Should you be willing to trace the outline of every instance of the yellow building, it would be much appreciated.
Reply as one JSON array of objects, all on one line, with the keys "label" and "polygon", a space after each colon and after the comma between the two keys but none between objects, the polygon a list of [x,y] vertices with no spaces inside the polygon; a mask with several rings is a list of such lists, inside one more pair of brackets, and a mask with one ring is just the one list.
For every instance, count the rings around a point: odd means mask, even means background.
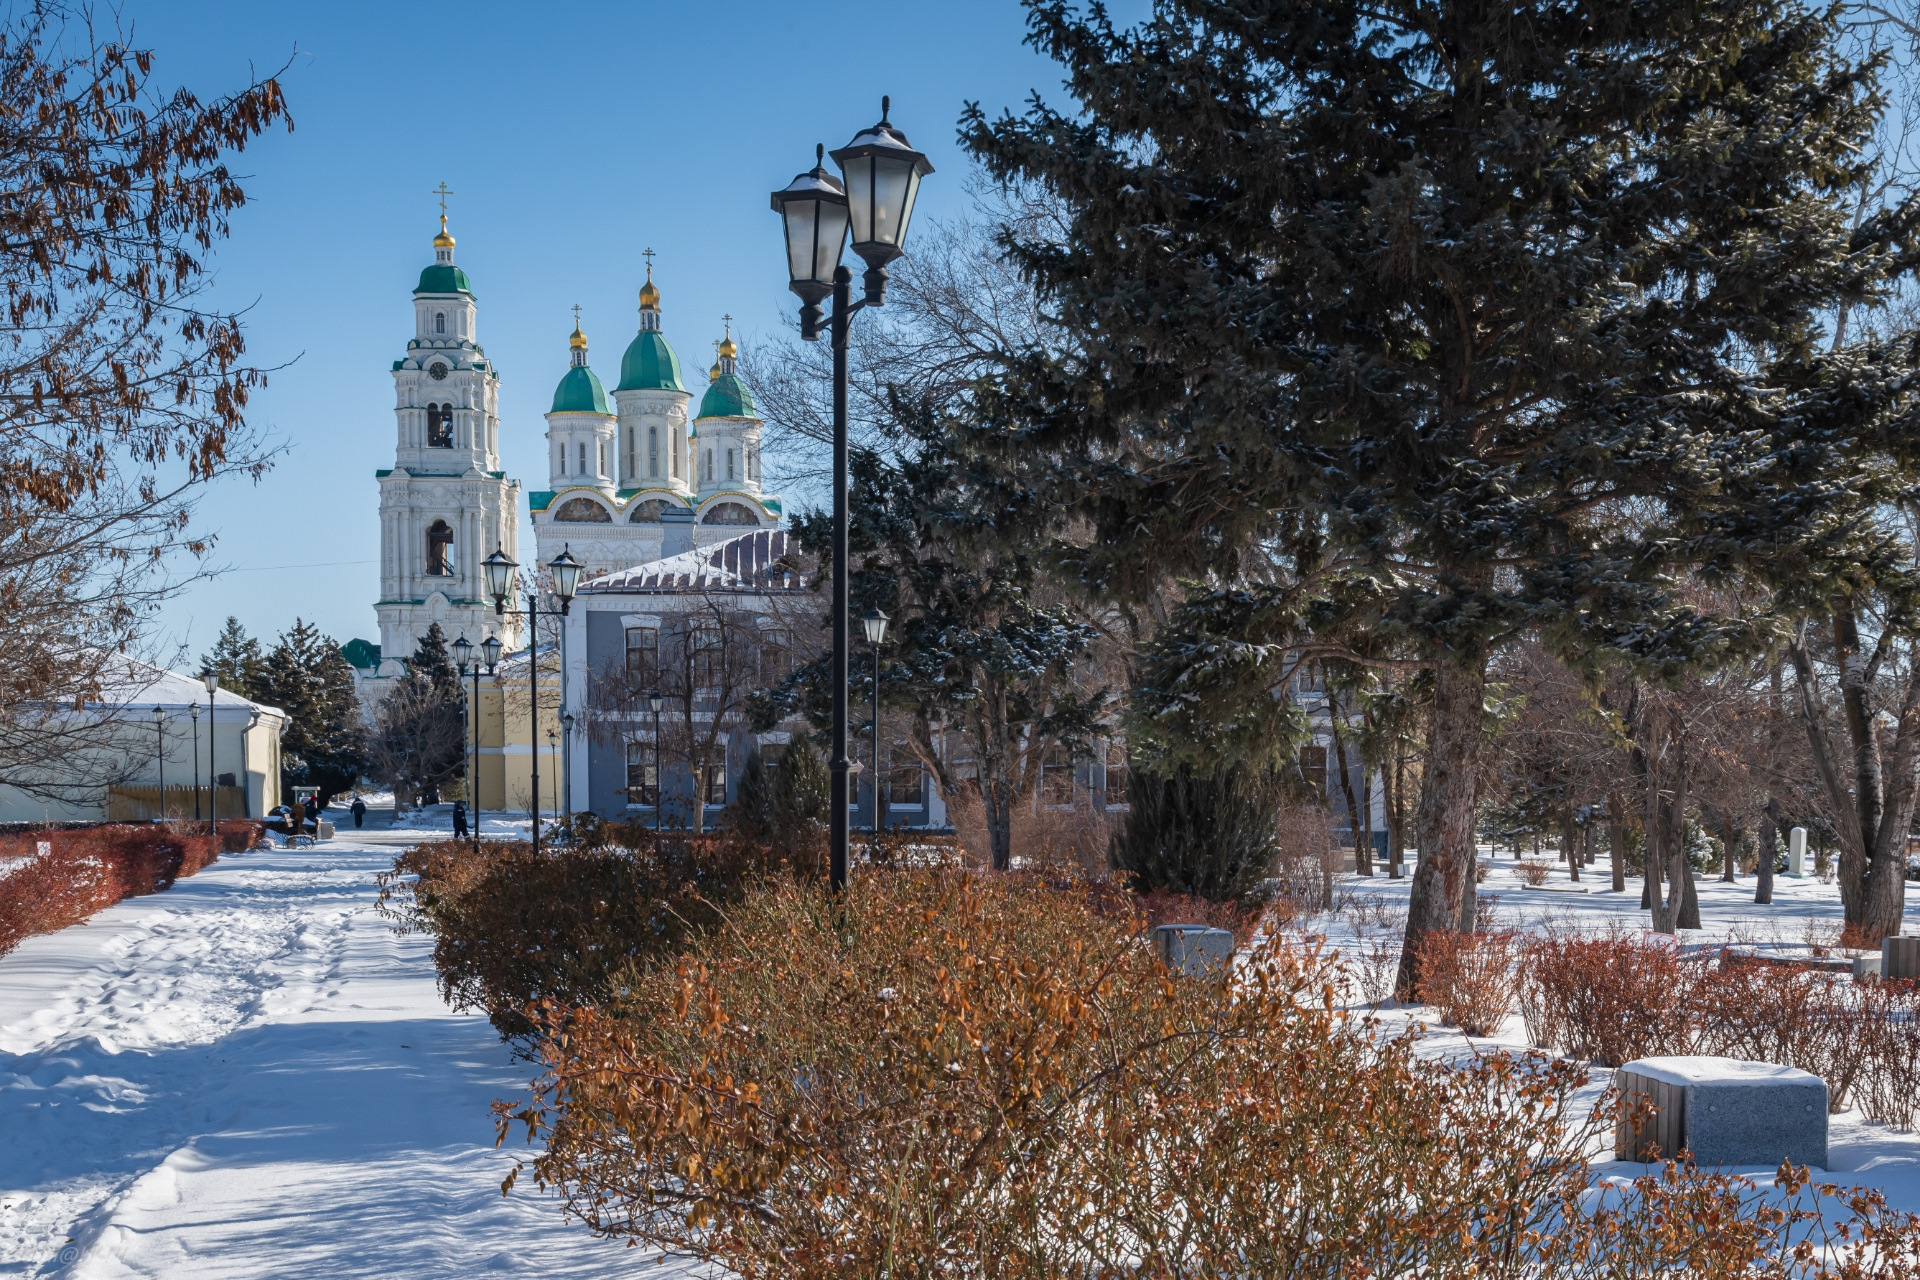
[{"label": "yellow building", "polygon": [[[526,651],[506,657],[495,674],[478,676],[478,720],[477,807],[484,811],[527,810],[532,807],[535,763],[537,759],[542,813],[551,813],[564,808],[563,748],[560,739],[560,684],[558,666],[550,649],[542,649],[538,695],[540,713],[537,753],[533,731],[533,695],[529,678],[531,665]],[[467,696],[467,748],[470,764],[474,757],[474,676],[471,671],[462,679]]]}]

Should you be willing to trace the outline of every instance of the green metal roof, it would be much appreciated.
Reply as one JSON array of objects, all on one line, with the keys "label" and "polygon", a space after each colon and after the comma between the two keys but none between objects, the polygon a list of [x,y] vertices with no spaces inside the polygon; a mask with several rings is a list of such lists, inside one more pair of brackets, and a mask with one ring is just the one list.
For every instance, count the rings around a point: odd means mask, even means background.
[{"label": "green metal roof", "polygon": [[723,374],[711,383],[702,399],[698,417],[758,417],[751,393],[737,375]]},{"label": "green metal roof", "polygon": [[530,510],[535,512],[543,511],[549,506],[556,495],[554,491],[529,491],[528,495]]},{"label": "green metal roof", "polygon": [[463,270],[454,265],[435,263],[423,269],[414,293],[441,294],[463,293],[473,296],[469,281]]},{"label": "green metal roof", "polygon": [[655,331],[641,331],[630,344],[622,358],[620,382],[615,390],[659,389],[685,391],[676,354],[663,335]]},{"label": "green metal roof", "polygon": [[368,669],[377,668],[381,660],[381,649],[379,645],[363,639],[356,638],[341,647],[340,652],[350,665],[358,669]]},{"label": "green metal roof", "polygon": [[595,374],[586,366],[570,367],[557,387],[550,412],[586,412],[612,416],[612,412],[604,386]]}]

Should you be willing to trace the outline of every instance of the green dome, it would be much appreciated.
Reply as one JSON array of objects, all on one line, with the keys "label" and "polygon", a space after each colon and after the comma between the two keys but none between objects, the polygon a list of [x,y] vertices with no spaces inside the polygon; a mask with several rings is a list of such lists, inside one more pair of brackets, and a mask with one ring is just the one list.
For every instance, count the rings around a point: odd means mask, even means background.
[{"label": "green dome", "polygon": [[569,369],[557,387],[550,412],[586,412],[608,415],[612,413],[604,386],[589,367],[577,366]]},{"label": "green dome", "polygon": [[458,293],[472,294],[469,281],[463,270],[454,265],[437,263],[423,268],[415,293],[445,294]]},{"label": "green dome", "polygon": [[712,381],[702,400],[698,417],[758,417],[751,394],[743,382],[735,374],[723,374]]},{"label": "green dome", "polygon": [[677,356],[663,335],[656,331],[640,331],[627,349],[622,360],[620,381],[616,390],[660,389],[685,392]]}]

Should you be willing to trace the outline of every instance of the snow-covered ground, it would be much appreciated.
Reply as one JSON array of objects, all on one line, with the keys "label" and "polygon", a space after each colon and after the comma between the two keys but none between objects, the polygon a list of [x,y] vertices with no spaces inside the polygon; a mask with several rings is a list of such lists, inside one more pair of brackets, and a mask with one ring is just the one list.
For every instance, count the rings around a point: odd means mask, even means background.
[{"label": "snow-covered ground", "polygon": [[[1614,893],[1604,857],[1572,885],[1565,866],[1556,864],[1545,887],[1529,890],[1510,856],[1493,857],[1483,845],[1479,857],[1492,868],[1478,891],[1495,927],[1559,934],[1644,931],[1651,922],[1640,906],[1641,881],[1629,878],[1625,893]],[[1792,944],[1787,949],[1834,946],[1843,919],[1837,887],[1810,874],[1804,878],[1776,876],[1772,905],[1755,904],[1752,876],[1731,885],[1703,878],[1698,884],[1703,929],[1681,932],[1682,948],[1716,950],[1723,944]],[[1373,990],[1354,994],[1384,999],[1398,958],[1411,880],[1390,880],[1382,873],[1368,879],[1347,873],[1339,877],[1335,912],[1301,922],[1303,930],[1326,938],[1325,945],[1351,959]],[[1920,1133],[1898,1131],[1866,1121],[1854,1110],[1830,1117],[1830,1180],[1879,1189],[1894,1208],[1920,1214]],[[1424,1052],[1442,1056],[1528,1047],[1523,1020],[1516,1011],[1492,1037],[1467,1037],[1422,1007],[1399,1009],[1388,1001],[1378,1014],[1388,1029],[1421,1023]],[[1612,1146],[1610,1133],[1595,1146],[1602,1178],[1636,1177],[1646,1166],[1603,1159]],[[1610,1082],[1611,1071],[1597,1067],[1582,1097],[1596,1102]],[[1762,1185],[1771,1185],[1774,1168],[1733,1169]],[[1920,885],[1911,885],[1907,933],[1920,910]]]},{"label": "snow-covered ground", "polygon": [[[374,909],[374,877],[417,832],[350,831],[316,848],[231,855],[164,893],[121,903],[80,926],[26,941],[0,964],[0,1276],[243,1278],[282,1277],[629,1276],[653,1256],[596,1239],[523,1181],[508,1198],[498,1188],[520,1146],[494,1150],[490,1102],[520,1094],[532,1068],[514,1060],[483,1017],[450,1014],[435,991],[428,938],[398,937]],[[644,1267],[646,1275],[695,1274],[684,1266]]]}]

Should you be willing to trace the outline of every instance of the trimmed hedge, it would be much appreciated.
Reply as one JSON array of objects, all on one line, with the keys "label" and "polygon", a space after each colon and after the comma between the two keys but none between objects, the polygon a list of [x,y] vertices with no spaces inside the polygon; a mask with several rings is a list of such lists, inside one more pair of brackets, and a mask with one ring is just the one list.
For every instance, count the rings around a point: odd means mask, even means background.
[{"label": "trimmed hedge", "polygon": [[201,828],[177,824],[107,824],[74,829],[44,829],[0,836],[0,956],[12,951],[26,937],[54,931],[79,922],[125,898],[159,892],[217,860],[222,852],[240,852],[252,847],[263,829],[257,820],[237,819],[219,823],[218,839]]}]

